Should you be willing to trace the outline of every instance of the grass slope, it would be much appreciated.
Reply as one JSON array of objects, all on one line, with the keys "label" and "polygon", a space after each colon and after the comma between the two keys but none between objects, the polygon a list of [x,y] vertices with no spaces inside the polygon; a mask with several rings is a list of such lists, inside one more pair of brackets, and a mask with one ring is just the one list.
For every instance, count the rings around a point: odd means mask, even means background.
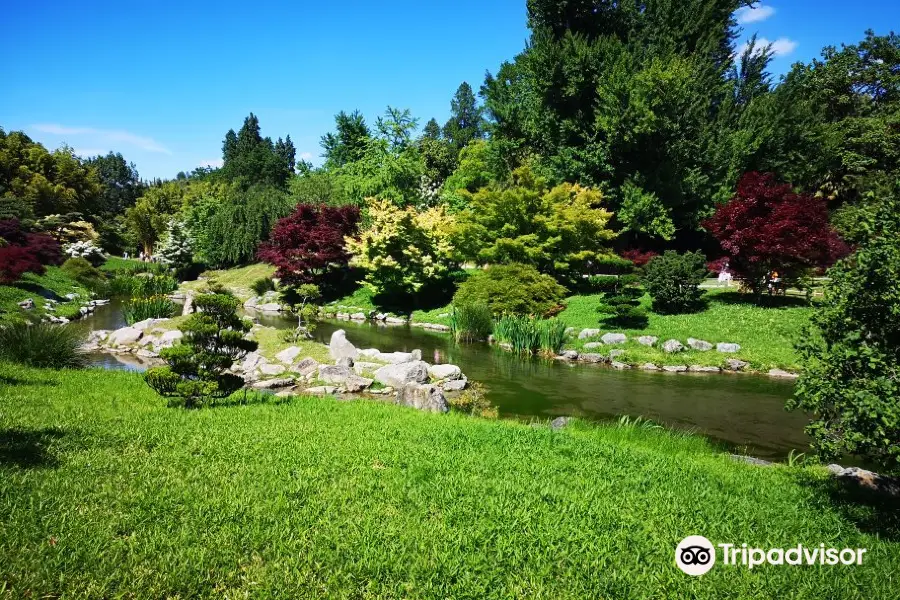
[{"label": "grass slope", "polygon": [[[701,313],[682,315],[659,315],[649,311],[649,326],[642,330],[624,330],[600,326],[597,310],[601,295],[572,296],[567,301],[567,307],[559,316],[567,325],[578,328],[599,328],[603,332],[611,331],[627,333],[631,337],[646,335],[659,337],[661,342],[668,339],[678,339],[684,344],[689,336],[714,343],[731,342],[742,345],[741,352],[733,356],[710,352],[690,351],[673,355],[632,342],[621,347],[626,350],[625,361],[637,364],[651,362],[662,365],[691,364],[719,366],[728,358],[733,357],[748,361],[755,369],[766,370],[773,368],[800,369],[794,346],[814,310],[797,299],[790,298],[781,302],[781,306],[761,307],[752,303],[747,296],[724,290],[709,290],[706,295],[709,307]],[[579,350],[586,343],[597,339],[579,340],[575,339],[568,345]],[[646,295],[641,301],[649,310],[650,298]]]},{"label": "grass slope", "polygon": [[[897,526],[869,505],[848,505],[828,492],[831,483],[820,470],[783,467],[763,468],[732,462],[701,440],[660,431],[579,424],[559,432],[518,423],[429,414],[371,401],[345,402],[316,398],[188,411],[166,408],[136,374],[103,371],[53,372],[0,365],[0,593],[13,597],[267,598],[271,597],[390,598],[896,598],[900,558]],[[718,565],[704,577],[689,578],[674,567],[673,547],[688,534],[767,548],[825,544],[869,549],[863,566],[763,566],[754,570]]]},{"label": "grass slope", "polygon": [[[0,285],[0,324],[6,322],[39,320],[48,313],[44,299],[49,298],[58,302],[53,313],[61,317],[74,318],[84,301],[90,298],[90,292],[70,277],[58,267],[49,266],[43,275],[36,275],[32,273],[25,273],[20,280],[10,285]],[[18,303],[30,298],[34,301],[35,307],[27,311],[19,307]],[[65,294],[77,293],[80,296],[73,301],[66,300]]]},{"label": "grass slope", "polygon": [[250,286],[257,280],[263,278],[273,278],[275,271],[275,267],[262,263],[252,264],[252,265],[224,270],[215,270],[207,271],[202,274],[203,279],[185,282],[181,285],[181,289],[197,291],[205,288],[211,279],[218,283],[229,289],[241,300],[245,300],[255,295]]}]

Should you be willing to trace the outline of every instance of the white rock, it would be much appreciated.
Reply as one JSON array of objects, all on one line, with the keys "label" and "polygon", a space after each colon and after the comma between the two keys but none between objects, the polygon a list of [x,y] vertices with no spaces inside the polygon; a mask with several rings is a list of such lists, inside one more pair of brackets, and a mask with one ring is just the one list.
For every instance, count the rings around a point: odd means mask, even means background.
[{"label": "white rock", "polygon": [[700,351],[708,351],[712,349],[713,345],[709,342],[693,338],[688,338],[687,343],[692,349]]},{"label": "white rock", "polygon": [[355,346],[346,339],[346,332],[341,329],[334,332],[331,337],[329,345],[329,351],[332,358],[336,360],[345,357],[355,360],[359,357],[359,353]]},{"label": "white rock", "polygon": [[669,353],[674,353],[683,351],[685,348],[683,344],[679,341],[674,339],[670,339],[663,343],[662,348],[664,352]]},{"label": "white rock", "polygon": [[677,372],[675,373],[686,372],[688,369],[688,367],[684,365],[679,365],[675,366],[663,366],[662,369],[667,372]]},{"label": "white rock", "polygon": [[159,347],[169,347],[173,346],[176,342],[180,341],[184,336],[183,332],[179,330],[172,330],[164,332],[160,335],[159,340],[160,338]]},{"label": "white rock", "polygon": [[584,339],[596,336],[600,334],[600,329],[583,329],[578,335],[578,339]]},{"label": "white rock", "polygon": [[716,346],[716,350],[721,353],[738,353],[741,349],[741,345],[734,343],[718,343]]},{"label": "white rock", "polygon": [[264,364],[258,367],[262,374],[269,376],[275,376],[283,374],[286,370],[286,367],[282,365],[270,364]]},{"label": "white rock", "polygon": [[262,365],[269,362],[257,352],[249,352],[244,358],[240,365],[240,369],[246,372],[250,372]]},{"label": "white rock", "polygon": [[108,339],[108,345],[113,346],[128,345],[136,343],[143,335],[143,330],[133,327],[125,327],[112,332]]},{"label": "white rock", "polygon": [[313,394],[333,394],[338,389],[333,386],[319,386],[317,387],[312,387],[304,389],[304,393]]},{"label": "white rock", "polygon": [[316,360],[310,357],[308,357],[291,366],[290,370],[297,373],[301,376],[307,376],[317,371],[319,364]]},{"label": "white rock", "polygon": [[434,365],[428,368],[429,375],[436,380],[452,380],[459,379],[462,375],[461,369],[458,366],[450,364],[442,364],[440,365]]},{"label": "white rock", "polygon": [[406,319],[402,318],[394,317],[390,316],[385,318],[385,323],[390,324],[398,325],[407,323]]},{"label": "white rock", "polygon": [[318,378],[326,383],[339,384],[344,383],[352,374],[351,369],[345,366],[333,365],[320,365],[318,368]]},{"label": "white rock", "polygon": [[446,391],[451,392],[460,391],[464,390],[467,386],[467,379],[464,377],[460,379],[446,381],[441,383],[441,387]]},{"label": "white rock", "polygon": [[583,345],[584,349],[588,349],[588,350],[602,347],[604,344],[601,342],[590,342]]},{"label": "white rock", "polygon": [[369,358],[373,358],[381,353],[379,349],[373,348],[365,349],[358,350],[358,354]]},{"label": "white rock", "polygon": [[365,313],[360,312],[356,312],[351,314],[350,317],[351,320],[361,321],[365,321],[367,317],[366,317]]},{"label": "white rock", "polygon": [[785,371],[781,369],[772,369],[767,373],[771,377],[789,379],[795,379],[799,377],[799,375]]},{"label": "white rock", "polygon": [[440,387],[433,385],[422,385],[414,383],[409,383],[402,388],[398,393],[397,398],[397,404],[410,407],[429,412],[447,412],[449,407]]},{"label": "white rock", "polygon": [[658,338],[654,336],[641,336],[637,338],[638,343],[650,347],[654,346],[658,340]]},{"label": "white rock", "polygon": [[289,364],[293,363],[302,351],[299,347],[292,346],[275,355],[275,358],[282,363]]},{"label": "white rock", "polygon": [[623,334],[619,333],[608,333],[603,335],[601,339],[603,343],[608,345],[625,343],[627,340],[627,336]]},{"label": "white rock", "polygon": [[386,365],[375,372],[375,379],[384,385],[399,388],[409,383],[425,383],[428,379],[428,364],[422,361],[417,361]]},{"label": "white rock", "polygon": [[279,379],[272,379],[261,381],[254,383],[252,387],[256,389],[268,389],[288,387],[294,385],[294,380],[290,378],[281,378]]},{"label": "white rock", "polygon": [[266,304],[257,305],[256,310],[264,312],[281,312],[282,308],[281,304],[277,303],[264,303]]},{"label": "white rock", "polygon": [[394,364],[407,363],[416,360],[413,353],[400,352],[384,353],[380,352],[373,357],[376,360],[387,363]]}]

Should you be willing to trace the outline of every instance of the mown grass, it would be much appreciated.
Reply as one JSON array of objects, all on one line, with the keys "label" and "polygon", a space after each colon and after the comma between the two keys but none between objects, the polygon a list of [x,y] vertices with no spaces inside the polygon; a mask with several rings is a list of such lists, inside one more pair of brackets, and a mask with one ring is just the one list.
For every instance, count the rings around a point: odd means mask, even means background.
[{"label": "mown grass", "polygon": [[102,266],[98,267],[102,270],[114,273],[118,271],[137,272],[144,270],[158,268],[163,268],[162,265],[156,265],[138,260],[134,259],[126,259],[115,256],[109,256]]},{"label": "mown grass", "polygon": [[213,270],[207,271],[202,274],[203,279],[185,282],[180,286],[182,290],[199,291],[205,289],[211,280],[215,280],[219,284],[229,289],[241,300],[246,300],[256,295],[251,288],[252,284],[259,279],[273,277],[275,273],[275,267],[264,263],[257,263],[247,266],[224,270]]},{"label": "mown grass", "polygon": [[[69,318],[74,317],[81,305],[92,296],[88,290],[70,277],[59,267],[49,266],[43,275],[25,273],[18,282],[8,285],[0,285],[0,323],[23,322],[38,321],[49,313]],[[30,298],[34,301],[35,307],[26,311],[17,305]],[[55,311],[47,311],[45,298],[57,300]],[[71,302],[65,298],[68,293],[75,293],[80,296]]]},{"label": "mown grass", "polygon": [[[271,597],[396,598],[896,598],[900,551],[896,524],[871,504],[847,504],[820,469],[789,467],[760,468],[731,461],[699,438],[634,427],[576,425],[558,432],[517,423],[423,413],[383,403],[310,398],[187,411],[168,408],[135,374],[99,371],[55,372],[0,365],[0,588],[9,597],[267,598]],[[752,570],[720,565],[698,579],[683,574],[674,566],[673,547],[688,534],[702,534],[713,541],[771,547],[827,545],[868,549],[863,566],[765,566]]]},{"label": "mown grass", "polygon": [[452,303],[447,305],[430,310],[416,310],[411,315],[411,322],[426,323],[441,324],[451,326]]},{"label": "mown grass", "polygon": [[365,286],[361,286],[352,293],[339,299],[329,302],[325,306],[326,310],[337,312],[367,312],[377,310],[373,300],[373,292]]},{"label": "mown grass", "polygon": [[[799,338],[803,326],[808,322],[813,309],[798,298],[776,299],[778,305],[761,307],[753,304],[748,296],[725,290],[709,290],[706,295],[708,307],[700,313],[681,315],[660,315],[649,311],[649,325],[643,330],[624,330],[601,326],[596,309],[602,296],[596,295],[573,296],[567,299],[567,307],[558,317],[568,325],[578,329],[599,328],[601,333],[609,331],[627,333],[631,339],[644,335],[659,336],[660,342],[670,339],[679,339],[684,345],[689,336],[714,343],[729,342],[741,344],[742,350],[736,355],[691,351],[675,354],[667,354],[656,348],[648,348],[631,341],[620,347],[626,350],[626,355],[618,359],[637,364],[652,362],[659,365],[687,365],[722,366],[727,358],[737,358],[750,362],[753,368],[760,370],[775,368],[794,370],[801,368],[793,345]],[[566,346],[581,350],[584,344],[598,339],[579,340],[575,337]],[[641,303],[650,311],[650,297],[645,295]]]},{"label": "mown grass", "polygon": [[296,346],[300,348],[302,352],[298,355],[298,360],[308,357],[312,357],[320,363],[332,363],[328,348],[325,344],[309,340],[285,341],[284,337],[288,330],[265,327],[252,329],[253,339],[259,343],[258,352],[273,361],[276,354],[289,347]]}]

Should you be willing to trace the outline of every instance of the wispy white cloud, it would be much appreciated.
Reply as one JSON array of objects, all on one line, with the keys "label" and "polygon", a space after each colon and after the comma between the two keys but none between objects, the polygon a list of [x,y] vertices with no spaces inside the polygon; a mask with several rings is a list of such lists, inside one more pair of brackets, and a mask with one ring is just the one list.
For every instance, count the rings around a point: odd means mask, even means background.
[{"label": "wispy white cloud", "polygon": [[309,161],[313,159],[315,155],[311,152],[302,152],[299,154],[299,158],[303,160]]},{"label": "wispy white cloud", "polygon": [[72,150],[75,155],[85,158],[88,158],[100,155],[106,155],[109,151],[97,148],[75,148]]},{"label": "wispy white cloud", "polygon": [[123,130],[114,130],[85,127],[71,127],[58,124],[33,124],[32,129],[45,133],[63,136],[91,136],[95,144],[103,143],[112,144],[124,144],[133,146],[149,152],[168,154],[173,154],[170,150],[152,138],[139,135]]},{"label": "wispy white cloud", "polygon": [[223,159],[209,159],[207,160],[202,160],[199,165],[202,168],[221,168],[223,165]]},{"label": "wispy white cloud", "polygon": [[754,8],[746,6],[737,10],[735,14],[738,23],[743,25],[746,24],[762,22],[774,15],[776,11],[772,6],[758,6]]},{"label": "wispy white cloud", "polygon": [[[761,52],[763,48],[770,46],[774,56],[779,57],[790,55],[798,47],[798,42],[785,37],[773,41],[761,37],[756,40],[755,53]],[[749,40],[745,45],[745,47],[749,45]]]}]

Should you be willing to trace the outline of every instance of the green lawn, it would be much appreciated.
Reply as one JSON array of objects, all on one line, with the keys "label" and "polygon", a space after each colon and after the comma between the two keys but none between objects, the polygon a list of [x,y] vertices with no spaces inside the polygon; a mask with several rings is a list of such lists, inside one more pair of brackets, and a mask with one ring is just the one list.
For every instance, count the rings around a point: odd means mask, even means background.
[{"label": "green lawn", "polygon": [[[631,337],[646,335],[658,336],[661,342],[667,339],[678,339],[684,344],[689,336],[714,343],[731,342],[742,345],[741,352],[732,356],[750,362],[755,369],[766,370],[773,368],[799,369],[798,359],[794,347],[804,325],[808,322],[813,310],[799,299],[789,298],[781,302],[782,306],[762,307],[754,305],[746,296],[733,291],[709,290],[706,295],[709,307],[700,313],[683,315],[659,315],[649,311],[649,326],[642,330],[625,330],[606,327],[599,324],[599,316],[596,309],[601,300],[599,295],[574,296],[567,299],[567,307],[559,316],[567,325],[578,328],[598,328],[602,331],[624,332]],[[671,355],[630,341],[623,347],[626,351],[625,360],[632,363],[676,364],[718,366],[733,355],[692,351]],[[569,345],[580,350],[586,343],[597,339],[579,340],[575,337]],[[649,310],[650,298],[646,295],[641,301]]]},{"label": "green lawn", "polygon": [[[0,285],[0,323],[7,322],[31,320],[39,320],[49,312],[45,310],[45,297],[58,300],[57,308],[53,314],[69,318],[74,317],[81,305],[91,297],[89,291],[68,276],[58,267],[50,266],[42,276],[31,273],[25,273],[20,280],[11,285]],[[35,302],[35,308],[26,311],[19,307],[18,303],[29,298]],[[66,300],[64,295],[75,292],[80,296],[73,301]]]},{"label": "green lawn", "polygon": [[257,280],[263,278],[273,278],[275,271],[275,267],[264,263],[257,263],[252,265],[224,270],[215,270],[207,271],[202,274],[203,279],[185,282],[181,287],[182,290],[191,290],[196,291],[204,289],[212,279],[229,289],[243,301],[255,295],[250,286]]},{"label": "green lawn", "polygon": [[[165,407],[136,374],[103,371],[57,372],[0,366],[0,596],[82,598],[650,598],[896,598],[900,558],[896,512],[841,496],[821,468],[778,467],[761,468],[734,462],[701,439],[662,431],[578,423],[559,432],[518,423],[429,414],[372,401],[337,402],[329,398],[307,398],[188,411]],[[715,543],[744,543],[762,548],[824,545],[868,549],[862,566],[765,566],[754,569],[720,565],[698,579],[683,574],[674,566],[674,546],[688,534],[703,534]]]}]

